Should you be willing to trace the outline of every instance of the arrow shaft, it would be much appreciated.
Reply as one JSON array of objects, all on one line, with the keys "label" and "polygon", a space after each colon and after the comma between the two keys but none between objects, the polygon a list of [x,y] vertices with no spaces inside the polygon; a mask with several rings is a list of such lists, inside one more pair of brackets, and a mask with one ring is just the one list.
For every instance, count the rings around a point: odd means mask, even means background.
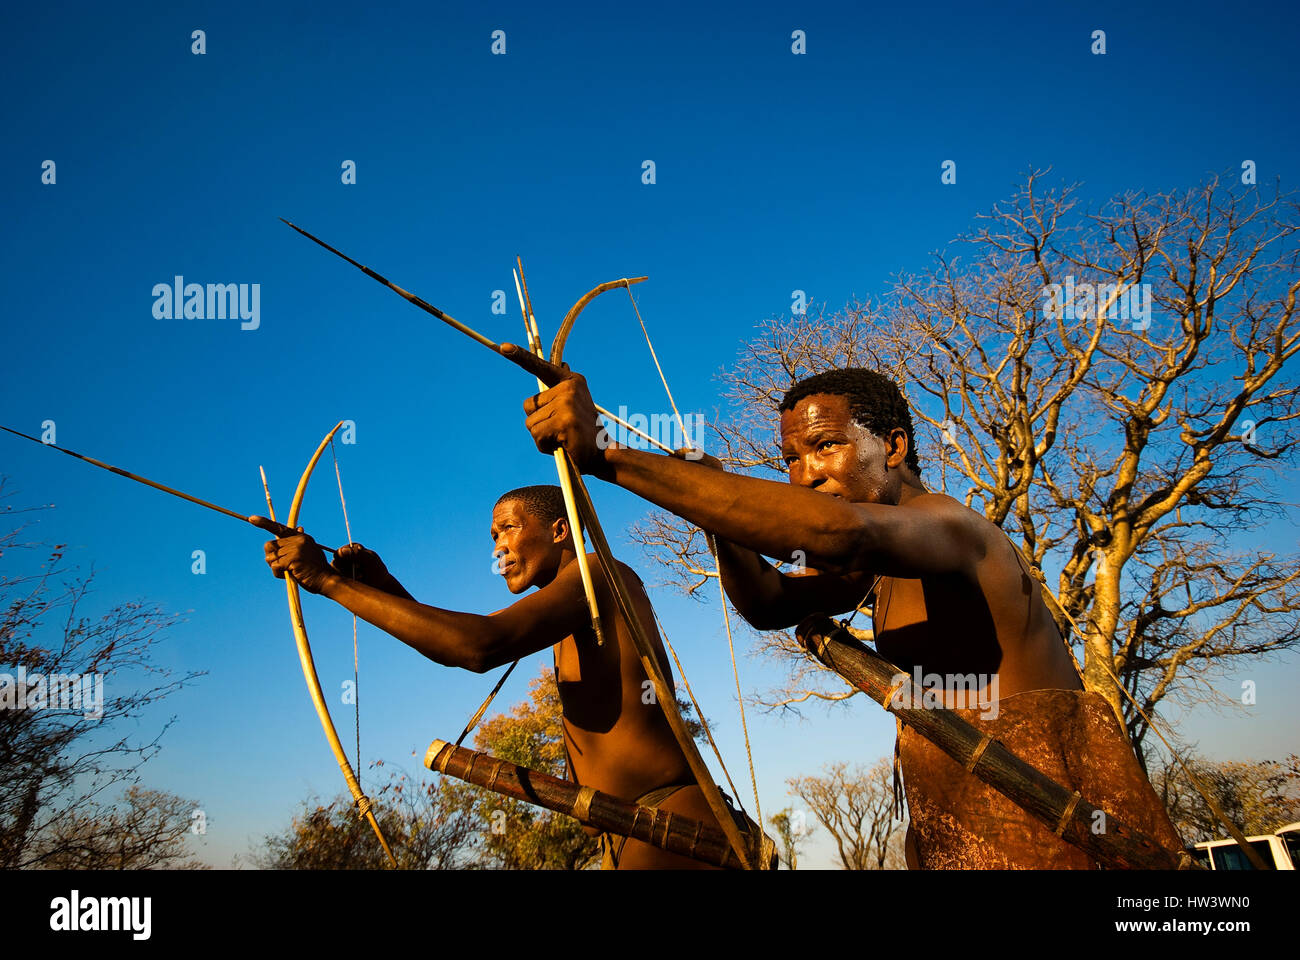
[{"label": "arrow shaft", "polygon": [[[249,524],[248,516],[229,509],[163,484],[96,459],[45,441],[22,432],[0,425],[0,429],[45,447],[51,448],[115,474],[153,488],[160,491]],[[321,545],[321,549],[333,554],[335,549]]]},{"label": "arrow shaft", "polygon": [[[630,629],[644,667],[655,688],[657,698],[712,812],[743,866],[749,868],[754,850],[749,850],[702,759],[675,705],[675,699],[658,664],[655,651],[647,632],[631,602],[627,587],[613,559],[581,476],[564,454],[569,470],[561,473],[561,480],[568,473],[579,514],[591,536],[593,546],[601,560],[602,569],[622,615]],[[515,348],[510,352],[503,351],[502,346],[456,322],[452,323],[447,315],[288,221],[284,220],[287,225],[395,291],[405,299],[477,340],[541,379],[555,376],[554,368],[561,365],[564,345],[575,320],[584,307],[599,294],[619,286],[628,287],[647,278],[626,278],[601,284],[575,303],[566,316],[552,345],[551,367],[544,367],[530,350]],[[529,323],[527,340],[534,340],[532,328]],[[616,419],[601,409],[602,414]]]},{"label": "arrow shaft", "polygon": [[358,268],[368,276],[392,290],[414,305],[496,352],[500,353],[500,345],[415,295],[395,284],[379,273],[353,259],[335,248],[283,218],[279,219],[304,236]]},{"label": "arrow shaft", "polygon": [[[345,254],[309,232],[284,219],[279,219],[303,236],[357,268],[373,279],[389,288],[413,304],[497,353],[501,355],[501,345],[464,324],[417,296],[395,284],[382,275]],[[671,449],[615,415],[605,408],[596,403],[597,412],[665,451],[671,453]],[[604,289],[640,282],[647,278],[641,277],[611,282],[603,285],[583,299],[582,306]],[[538,372],[529,365],[530,354],[520,353],[513,356],[504,355],[534,375]],[[572,320],[566,317],[567,324],[572,327]],[[571,316],[577,316],[572,310]]]},{"label": "arrow shaft", "polygon": [[[579,516],[568,466],[569,461],[564,449],[557,449],[553,453],[567,516],[575,547],[575,555],[588,604],[593,630],[598,646],[603,646],[605,640],[600,611],[587,556],[581,521]],[[534,353],[540,357],[542,350],[540,336],[527,289],[521,258],[517,257],[516,287],[530,343]],[[539,390],[544,390],[546,386],[539,377],[537,381]]]}]

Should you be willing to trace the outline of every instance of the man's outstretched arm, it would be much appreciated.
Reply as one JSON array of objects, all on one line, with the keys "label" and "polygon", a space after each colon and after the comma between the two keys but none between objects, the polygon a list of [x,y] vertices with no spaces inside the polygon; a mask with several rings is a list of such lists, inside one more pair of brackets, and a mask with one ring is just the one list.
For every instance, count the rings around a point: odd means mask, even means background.
[{"label": "man's outstretched arm", "polygon": [[568,564],[549,585],[524,597],[506,609],[490,615],[479,615],[434,607],[342,575],[327,563],[319,546],[304,533],[267,542],[266,560],[277,577],[292,576],[307,591],[327,596],[361,618],[397,638],[439,664],[481,672],[554,645],[590,622],[576,562]]},{"label": "man's outstretched arm", "polygon": [[321,593],[438,663],[481,673],[558,643],[590,621],[576,564],[569,564],[550,585],[528,595],[498,613],[484,615],[448,610],[387,593],[340,576],[328,582]]},{"label": "man's outstretched arm", "polygon": [[[871,577],[860,573],[843,576],[828,575],[807,566],[805,557],[796,554],[786,559],[793,564],[792,572],[783,572],[755,551],[719,537],[715,540],[723,585],[729,598],[743,618],[757,630],[779,629],[795,625],[813,612],[838,613],[849,611],[862,602],[870,585]],[[721,460],[698,451],[678,451],[674,456],[683,457],[699,465],[726,472]]]},{"label": "man's outstretched arm", "polygon": [[932,494],[918,496],[905,505],[862,504],[831,497],[807,488],[757,478],[728,474],[696,463],[644,451],[597,443],[598,419],[583,377],[567,371],[555,371],[556,385],[524,402],[528,427],[540,451],[548,453],[563,445],[582,471],[612,482],[720,537],[769,557],[789,557],[802,550],[809,566],[831,573],[862,571],[909,578],[935,573],[972,572],[983,551],[982,537],[964,507],[949,498]]}]

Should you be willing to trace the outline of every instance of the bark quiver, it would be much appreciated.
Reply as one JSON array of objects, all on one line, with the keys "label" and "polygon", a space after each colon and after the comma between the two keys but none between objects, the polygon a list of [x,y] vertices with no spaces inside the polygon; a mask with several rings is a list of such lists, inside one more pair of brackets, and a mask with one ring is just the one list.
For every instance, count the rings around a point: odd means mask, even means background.
[{"label": "bark quiver", "polygon": [[674,813],[627,802],[587,786],[583,786],[436,739],[427,750],[424,763],[426,767],[497,793],[573,817],[585,825],[638,840],[667,851],[716,866],[733,869],[743,869],[723,831],[699,820]]}]

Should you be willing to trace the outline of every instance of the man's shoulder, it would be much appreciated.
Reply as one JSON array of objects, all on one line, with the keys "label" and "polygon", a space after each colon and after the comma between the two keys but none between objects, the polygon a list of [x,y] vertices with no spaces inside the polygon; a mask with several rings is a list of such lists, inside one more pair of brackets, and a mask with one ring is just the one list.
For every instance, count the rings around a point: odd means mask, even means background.
[{"label": "man's shoulder", "polygon": [[[594,550],[588,550],[585,555],[588,567],[594,574],[599,572],[603,575],[604,566],[599,554]],[[617,558],[612,558],[615,566],[619,573],[626,579],[632,579],[639,583],[640,579],[635,570]],[[575,575],[579,569],[579,565],[575,560],[571,560],[565,566],[563,570],[571,575]]]},{"label": "man's shoulder", "polygon": [[[593,551],[587,554],[588,565],[592,575],[593,583],[599,595],[612,600],[612,588],[599,555]],[[613,559],[615,569],[634,600],[640,596],[648,597],[643,581],[634,569],[616,558]],[[576,569],[573,576],[577,576]],[[577,567],[576,562],[573,567]]]},{"label": "man's shoulder", "polygon": [[[615,567],[619,574],[631,585],[642,586],[642,580],[635,570],[627,564],[617,558],[612,557]],[[593,573],[603,573],[603,564],[598,553],[590,550],[586,555],[589,567]]]},{"label": "man's shoulder", "polygon": [[925,490],[914,495],[900,506],[938,512],[950,512],[956,514],[967,514],[977,518],[983,519],[979,513],[946,493],[935,491]]},{"label": "man's shoulder", "polygon": [[1002,538],[1002,530],[982,514],[951,496],[942,492],[926,491],[914,496],[900,506],[906,509],[919,511],[944,523],[959,527],[982,540],[997,540]]}]

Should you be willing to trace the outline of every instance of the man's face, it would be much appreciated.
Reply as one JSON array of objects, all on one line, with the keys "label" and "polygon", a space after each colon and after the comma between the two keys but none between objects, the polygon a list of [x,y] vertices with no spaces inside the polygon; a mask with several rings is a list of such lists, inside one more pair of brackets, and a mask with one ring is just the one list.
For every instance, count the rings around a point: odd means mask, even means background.
[{"label": "man's face", "polygon": [[498,566],[510,591],[516,595],[535,585],[543,585],[553,578],[562,549],[557,539],[563,541],[563,534],[555,531],[554,527],[536,518],[518,500],[507,500],[494,507],[490,534],[495,545],[494,553],[498,558]]},{"label": "man's face", "polygon": [[897,504],[901,477],[897,469],[903,463],[906,453],[906,434],[901,430],[893,431],[890,448],[883,439],[851,420],[849,400],[841,395],[817,394],[805,398],[781,415],[782,453],[792,483],[855,502]]}]

